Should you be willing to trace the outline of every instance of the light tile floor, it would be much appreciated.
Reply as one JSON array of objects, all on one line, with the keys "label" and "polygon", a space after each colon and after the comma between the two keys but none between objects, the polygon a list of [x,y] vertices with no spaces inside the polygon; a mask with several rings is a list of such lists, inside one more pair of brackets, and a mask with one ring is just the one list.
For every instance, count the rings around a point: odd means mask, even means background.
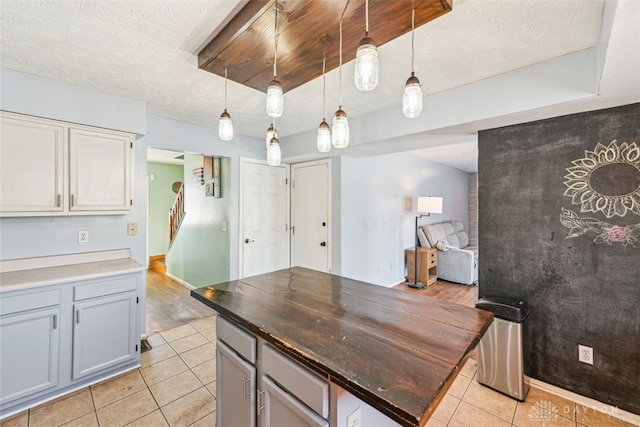
[{"label": "light tile floor", "polygon": [[[87,427],[92,426],[189,426],[206,427],[215,426],[215,384],[216,378],[215,355],[215,315],[150,337],[151,350],[142,354],[140,368],[118,377],[84,389],[67,396],[39,406],[0,423],[0,427],[73,426]],[[590,427],[631,427],[632,425],[590,409],[586,410],[573,402],[531,387],[525,402],[518,402],[476,383],[476,360],[469,359],[427,424],[428,427],[553,427],[557,426]]]}]

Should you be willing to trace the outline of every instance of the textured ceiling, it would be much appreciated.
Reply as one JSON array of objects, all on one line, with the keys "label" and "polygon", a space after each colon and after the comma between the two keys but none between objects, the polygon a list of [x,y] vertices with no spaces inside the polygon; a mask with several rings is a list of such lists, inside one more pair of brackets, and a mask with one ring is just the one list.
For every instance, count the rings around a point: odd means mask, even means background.
[{"label": "textured ceiling", "polygon": [[[223,24],[247,2],[243,0],[161,0],[62,1],[22,0],[0,0],[0,62],[3,67],[146,102],[149,113],[215,128],[224,103],[224,79],[197,68],[197,53]],[[593,46],[598,43],[603,0],[455,0],[450,13],[416,30],[416,72],[427,94],[440,92]],[[407,34],[379,48],[381,71],[379,86],[374,92],[358,93],[353,84],[353,61],[343,66],[343,106],[348,115],[354,117],[395,105],[400,108],[402,90],[410,69],[410,35]],[[292,91],[285,90],[285,113],[276,125],[281,137],[316,128],[322,117],[322,79],[318,78]],[[230,81],[228,109],[233,119],[236,133],[262,138],[269,121],[264,110],[265,94]],[[327,99],[326,116],[331,117],[338,105],[339,70],[327,74]],[[375,32],[375,23],[371,23],[371,34]]]},{"label": "textured ceiling", "polygon": [[466,172],[473,173],[478,171],[477,161],[478,153],[477,139],[473,141],[439,146],[427,149],[408,152],[406,153],[438,163],[445,164],[449,166]]}]

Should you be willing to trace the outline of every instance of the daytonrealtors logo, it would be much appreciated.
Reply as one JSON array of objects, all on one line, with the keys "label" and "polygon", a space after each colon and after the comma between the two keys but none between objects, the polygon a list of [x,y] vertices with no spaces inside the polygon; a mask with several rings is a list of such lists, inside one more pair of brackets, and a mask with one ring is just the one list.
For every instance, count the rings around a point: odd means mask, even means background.
[{"label": "daytonrealtors logo", "polygon": [[529,412],[529,417],[531,421],[538,422],[542,423],[543,427],[548,421],[550,423],[556,421],[560,416],[558,409],[552,402],[544,400],[536,402],[532,407]]}]

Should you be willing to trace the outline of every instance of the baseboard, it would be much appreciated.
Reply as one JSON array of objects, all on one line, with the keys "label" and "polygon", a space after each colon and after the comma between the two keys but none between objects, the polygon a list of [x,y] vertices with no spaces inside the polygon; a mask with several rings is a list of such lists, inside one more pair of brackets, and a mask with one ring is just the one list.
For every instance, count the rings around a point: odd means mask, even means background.
[{"label": "baseboard", "polygon": [[168,277],[172,280],[176,282],[187,289],[190,290],[196,289],[196,287],[181,279],[167,272],[166,275]]},{"label": "baseboard", "polygon": [[613,417],[640,427],[640,416],[611,405],[605,404],[595,400],[544,382],[531,378],[530,383],[531,386],[558,396],[572,401],[576,402],[578,415],[587,413],[592,414],[596,411],[605,415]]}]

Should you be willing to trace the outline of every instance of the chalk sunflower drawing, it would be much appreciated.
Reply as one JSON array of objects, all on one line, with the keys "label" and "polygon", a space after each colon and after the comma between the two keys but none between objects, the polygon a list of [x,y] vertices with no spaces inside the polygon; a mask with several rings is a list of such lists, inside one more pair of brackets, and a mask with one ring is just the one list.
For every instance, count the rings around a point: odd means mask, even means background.
[{"label": "chalk sunflower drawing", "polygon": [[[630,143],[624,142],[619,144],[614,139],[608,146],[598,143],[593,151],[585,150],[585,157],[572,161],[573,166],[566,168],[567,174],[564,183],[567,188],[563,195],[570,197],[573,205],[580,205],[580,212],[601,212],[608,218],[615,216],[623,217],[630,212],[640,216],[640,147],[634,142]],[[626,179],[617,179],[624,176]]]}]

